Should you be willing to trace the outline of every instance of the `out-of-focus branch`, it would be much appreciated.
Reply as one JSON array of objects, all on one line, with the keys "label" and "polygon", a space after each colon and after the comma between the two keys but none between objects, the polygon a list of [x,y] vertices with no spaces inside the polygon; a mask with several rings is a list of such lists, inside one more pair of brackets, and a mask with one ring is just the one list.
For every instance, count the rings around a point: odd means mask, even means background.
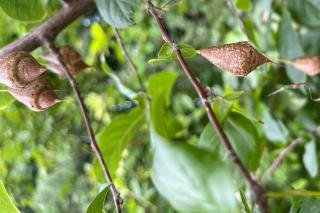
[{"label": "out-of-focus branch", "polygon": [[301,143],[300,139],[295,139],[284,149],[280,152],[276,159],[274,160],[270,166],[266,171],[261,178],[261,183],[265,183],[267,179],[275,170],[281,163],[286,156],[292,151],[295,146]]},{"label": "out-of-focus branch", "polygon": [[232,0],[225,0],[230,10],[234,16],[238,21],[240,25],[241,29],[244,33],[246,36],[248,40],[249,41],[250,41],[250,37],[248,32],[246,28],[243,20],[241,16],[237,13],[236,8],[235,8],[233,3]]},{"label": "out-of-focus branch", "polygon": [[124,56],[125,56],[126,60],[129,64],[131,68],[135,73],[140,85],[141,89],[145,92],[147,91],[144,85],[140,75],[138,71],[137,66],[135,64],[127,51],[122,38],[118,29],[114,28],[113,27],[114,34],[119,44]]},{"label": "out-of-focus branch", "polygon": [[184,58],[179,47],[173,40],[169,34],[163,19],[160,17],[151,0],[145,0],[149,13],[152,15],[156,22],[162,35],[163,40],[169,44],[174,51],[177,58],[184,72],[192,84],[194,88],[197,92],[206,111],[210,121],[221,141],[225,147],[230,157],[233,162],[238,168],[243,176],[250,186],[253,195],[256,201],[260,208],[264,213],[268,212],[266,200],[263,194],[263,189],[261,185],[253,178],[249,172],[245,167],[236,153],[227,137],[222,128],[216,116],[213,111],[209,102],[207,98],[207,94],[203,87],[196,78],[189,67]]}]

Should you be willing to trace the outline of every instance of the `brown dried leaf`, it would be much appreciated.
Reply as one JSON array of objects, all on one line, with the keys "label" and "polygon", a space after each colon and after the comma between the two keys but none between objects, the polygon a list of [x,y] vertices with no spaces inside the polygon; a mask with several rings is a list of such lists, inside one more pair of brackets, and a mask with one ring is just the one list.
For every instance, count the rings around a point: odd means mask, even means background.
[{"label": "brown dried leaf", "polygon": [[41,66],[29,53],[20,51],[10,53],[6,56],[0,57],[0,83],[2,83],[9,87],[17,87],[19,88],[24,87],[38,77],[44,72],[46,71],[45,67]]},{"label": "brown dried leaf", "polygon": [[292,60],[291,63],[294,67],[307,74],[308,75],[312,76],[316,75],[320,73],[320,56],[303,56]]},{"label": "brown dried leaf", "polygon": [[56,94],[55,95],[54,89],[50,82],[45,78],[42,76],[40,76],[24,88],[9,88],[8,91],[18,100],[22,103],[29,107],[31,110],[36,111],[42,111],[52,106],[60,101]]},{"label": "brown dried leaf", "polygon": [[245,76],[249,74],[253,70],[257,67],[265,63],[270,62],[270,60],[261,54],[246,41],[234,43],[229,44],[219,45],[201,49],[200,52],[201,55],[219,68],[230,72],[237,76]]},{"label": "brown dried leaf", "polygon": [[[76,75],[82,71],[83,70],[89,67],[83,60],[81,55],[72,47],[68,45],[66,45],[59,47],[58,50],[62,58],[68,69],[72,75]],[[60,64],[52,54],[49,53],[43,57],[49,62],[47,66],[49,70],[50,70],[55,73],[60,75],[64,75],[63,70]]]}]

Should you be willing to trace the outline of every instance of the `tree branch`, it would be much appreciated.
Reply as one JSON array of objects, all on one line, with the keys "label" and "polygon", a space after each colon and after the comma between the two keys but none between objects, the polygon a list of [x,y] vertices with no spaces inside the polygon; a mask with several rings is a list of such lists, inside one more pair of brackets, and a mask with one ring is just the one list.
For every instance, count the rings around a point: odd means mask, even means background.
[{"label": "tree branch", "polygon": [[78,104],[81,110],[82,114],[86,127],[88,135],[90,140],[90,144],[97,157],[102,169],[107,181],[112,185],[110,186],[115,205],[116,211],[118,213],[122,212],[121,211],[121,202],[122,202],[119,194],[116,189],[106,163],[96,141],[89,116],[88,111],[85,105],[78,86],[75,80],[69,71],[62,58],[57,48],[52,40],[48,39],[47,39],[43,41],[43,42],[51,53],[57,60],[61,66],[64,73],[71,86],[74,93],[78,102]]},{"label": "tree branch", "polygon": [[0,49],[0,56],[3,56],[14,51],[25,51],[30,52],[42,45],[42,38],[49,38],[53,41],[57,35],[64,29],[80,16],[87,13],[95,8],[95,4],[94,0],[80,0],[78,1],[73,1],[68,4],[68,7],[64,7],[56,13],[46,21],[39,26],[33,31],[13,42],[5,46]]},{"label": "tree branch", "polygon": [[157,23],[162,35],[163,40],[169,44],[173,49],[180,64],[184,72],[192,84],[194,88],[197,92],[206,111],[209,119],[214,128],[218,135],[221,141],[225,147],[231,159],[238,168],[243,176],[250,186],[253,195],[256,201],[260,208],[264,213],[268,212],[267,206],[265,198],[263,194],[263,189],[261,185],[252,177],[241,161],[239,157],[236,153],[227,137],[222,128],[216,116],[212,110],[211,106],[207,98],[206,92],[193,74],[181,53],[179,46],[173,41],[168,32],[165,24],[162,18],[158,14],[151,0],[145,0],[149,12],[153,17]]},{"label": "tree branch", "polygon": [[281,163],[286,156],[292,151],[295,146],[301,143],[300,139],[296,139],[292,141],[285,149],[281,151],[277,157],[272,163],[270,166],[263,175],[261,179],[261,183],[265,183],[267,179]]},{"label": "tree branch", "polygon": [[114,33],[118,43],[120,43],[119,44],[124,56],[125,56],[126,60],[129,64],[131,68],[135,73],[140,85],[140,86],[144,93],[145,92],[147,91],[144,85],[140,75],[138,71],[137,67],[129,55],[127,51],[123,42],[123,40],[118,29],[117,28],[113,28]]}]

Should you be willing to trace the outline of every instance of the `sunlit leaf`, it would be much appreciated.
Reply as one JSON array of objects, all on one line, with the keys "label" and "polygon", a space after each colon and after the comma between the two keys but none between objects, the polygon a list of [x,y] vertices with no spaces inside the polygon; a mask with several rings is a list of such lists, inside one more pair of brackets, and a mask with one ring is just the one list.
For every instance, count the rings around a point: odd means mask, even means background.
[{"label": "sunlit leaf", "polygon": [[252,9],[252,7],[251,0],[236,0],[235,6],[239,9],[244,11],[248,11]]},{"label": "sunlit leaf", "polygon": [[12,213],[19,213],[20,211],[16,208],[14,204],[11,200],[1,180],[0,183],[0,204],[1,212]]}]

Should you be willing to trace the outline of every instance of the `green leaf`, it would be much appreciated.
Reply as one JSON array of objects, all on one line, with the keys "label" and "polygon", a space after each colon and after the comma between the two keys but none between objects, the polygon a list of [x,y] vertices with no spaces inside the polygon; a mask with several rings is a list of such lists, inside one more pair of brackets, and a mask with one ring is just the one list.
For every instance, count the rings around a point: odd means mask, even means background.
[{"label": "green leaf", "polygon": [[[219,144],[219,139],[217,134],[215,134],[214,130],[211,123],[209,122],[205,127],[202,132],[199,139],[198,144],[200,146],[204,148],[208,148],[215,149],[216,151],[216,146],[220,145]],[[225,99],[218,99],[213,102],[211,106],[219,121],[219,122],[223,122],[230,112],[231,112],[232,108],[232,102],[226,101],[223,100]]]},{"label": "green leaf", "polygon": [[236,212],[235,197],[235,186],[232,179],[234,172],[230,169],[230,165],[220,160],[216,154],[193,146],[185,143],[168,141],[160,136],[154,131],[151,131],[151,139],[155,148],[155,153],[152,170],[153,176],[153,181],[160,194],[167,199],[176,210],[184,212],[217,212],[221,213],[228,212]]},{"label": "green leaf", "polygon": [[267,109],[264,113],[263,120],[264,124],[262,126],[263,129],[265,134],[268,139],[269,140],[273,142],[279,142],[283,144],[286,144],[287,142],[288,131],[281,121],[279,120],[275,120]]},{"label": "green leaf", "polygon": [[305,198],[301,206],[301,208],[299,212],[300,213],[320,213],[320,199],[314,198]]},{"label": "green leaf", "polygon": [[[287,59],[290,60],[300,56],[304,55],[304,52],[302,48],[298,39],[298,35],[294,29],[293,29],[291,24],[292,22],[291,17],[288,11],[284,9],[282,20],[280,26],[279,33],[280,55],[283,59]],[[306,78],[306,75],[293,67],[292,65],[286,65],[286,73],[293,83],[305,82]]]},{"label": "green leaf", "polygon": [[1,212],[14,213],[18,213],[21,211],[19,211],[11,200],[1,180],[0,182],[0,202]]},{"label": "green leaf", "polygon": [[[139,105],[127,113],[122,114],[116,117],[112,120],[110,124],[103,128],[101,132],[98,135],[98,143],[105,160],[108,164],[111,175],[114,175],[119,163],[123,151],[128,143],[132,140],[136,133],[140,128],[143,124],[145,119],[144,108],[144,101],[141,96],[140,98]],[[94,172],[99,175],[98,171]]]},{"label": "green leaf", "polygon": [[287,6],[294,18],[296,20],[300,23],[310,26],[320,26],[320,6],[313,2],[309,0],[291,0],[286,2]]},{"label": "green leaf", "polygon": [[[159,53],[158,54],[158,58],[149,60],[148,63],[152,64],[159,63],[170,60],[175,60],[176,58],[175,52],[174,51],[168,43],[164,43],[160,49]],[[192,46],[182,43],[184,44],[179,45],[181,52],[184,58],[191,58],[195,56],[196,55],[196,51]]]},{"label": "green leaf", "polygon": [[257,41],[256,41],[254,29],[254,25],[251,19],[245,19],[244,21],[244,25],[248,34],[249,40],[256,45],[258,45]]},{"label": "green leaf", "polygon": [[243,191],[244,190],[240,190],[240,194],[242,203],[243,203],[244,207],[246,213],[252,213],[251,209],[250,208],[246,197]]},{"label": "green leaf", "polygon": [[104,205],[106,198],[107,194],[109,191],[110,185],[108,185],[100,192],[90,204],[87,209],[86,212],[87,213],[102,213],[103,211]]},{"label": "green leaf", "polygon": [[96,0],[97,7],[101,15],[106,22],[112,26],[118,28],[123,28],[128,27],[134,24],[133,18],[133,14],[134,10],[139,4],[142,1],[138,0]]},{"label": "green leaf", "polygon": [[[0,110],[4,110],[5,109],[13,103],[15,99],[6,91],[0,91]],[[2,88],[0,85],[0,89]]]},{"label": "green leaf", "polygon": [[0,0],[0,6],[5,13],[12,18],[21,21],[39,21],[44,18],[45,12],[44,8],[42,4],[41,0]]},{"label": "green leaf", "polygon": [[237,8],[244,11],[250,11],[252,8],[251,0],[237,0],[235,4],[236,8]]},{"label": "green leaf", "polygon": [[[229,115],[223,123],[223,128],[230,142],[243,163],[249,171],[253,171],[258,167],[261,158],[264,145],[264,141],[259,136],[255,127],[249,119],[238,113],[233,112],[229,114]],[[217,135],[210,122],[203,131],[199,143],[204,144],[213,143],[214,146],[221,144]]]},{"label": "green leaf", "polygon": [[305,145],[305,151],[303,155],[303,163],[310,176],[314,178],[315,177],[317,176],[318,170],[318,165],[317,160],[318,162],[316,150],[316,145],[314,141],[310,142]]},{"label": "green leaf", "polygon": [[177,73],[169,71],[165,71],[151,75],[148,81],[148,91],[151,97],[151,101],[150,114],[152,122],[156,131],[162,136],[166,138],[173,138],[176,134],[176,133],[182,129],[182,125],[175,119],[173,115],[169,109],[170,103],[170,96],[172,88],[177,77]]}]

